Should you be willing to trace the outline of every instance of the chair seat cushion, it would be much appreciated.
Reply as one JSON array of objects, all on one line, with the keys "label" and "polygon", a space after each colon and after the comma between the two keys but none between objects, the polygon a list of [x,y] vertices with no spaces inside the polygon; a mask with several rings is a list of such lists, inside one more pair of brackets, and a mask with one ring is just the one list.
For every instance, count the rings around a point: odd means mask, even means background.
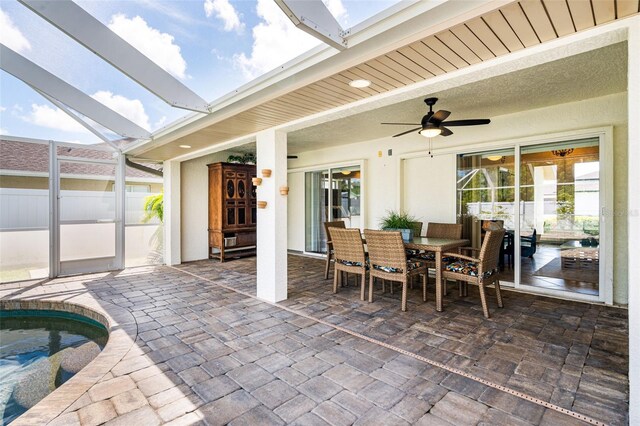
[{"label": "chair seat cushion", "polygon": [[[445,270],[448,271],[465,275],[476,277],[478,276],[478,266],[476,262],[467,261],[461,260],[456,260],[446,265]],[[492,275],[494,271],[488,271],[483,274],[483,278],[486,278]]]},{"label": "chair seat cushion", "polygon": [[[412,260],[407,260],[407,267],[406,272],[409,272],[422,266],[423,266],[423,262]],[[374,265],[373,266],[374,269],[379,270],[386,272],[393,273],[399,273],[403,271],[397,268],[388,267],[384,266]]]},{"label": "chair seat cushion", "polygon": [[[424,261],[435,262],[435,252],[423,252],[421,253],[416,254],[418,255],[413,256],[414,260],[420,260]],[[444,256],[443,258],[442,256],[442,262],[445,263],[451,262],[455,260],[457,258],[448,256]]]},{"label": "chair seat cushion", "polygon": [[[361,262],[357,262],[344,260],[338,260],[338,264],[339,263],[346,266],[362,267],[363,266]],[[368,258],[365,262],[365,269],[369,270],[369,267]]]}]

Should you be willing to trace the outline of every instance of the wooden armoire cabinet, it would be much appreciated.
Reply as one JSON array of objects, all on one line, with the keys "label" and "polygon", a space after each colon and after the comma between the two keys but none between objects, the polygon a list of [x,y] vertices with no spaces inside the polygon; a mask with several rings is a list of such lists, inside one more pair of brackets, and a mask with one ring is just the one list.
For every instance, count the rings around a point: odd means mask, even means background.
[{"label": "wooden armoire cabinet", "polygon": [[209,258],[219,258],[222,263],[226,258],[250,255],[255,255],[257,214],[256,207],[256,188],[252,183],[252,178],[256,176],[256,165],[225,163],[208,164],[209,178],[208,223],[209,245]]}]

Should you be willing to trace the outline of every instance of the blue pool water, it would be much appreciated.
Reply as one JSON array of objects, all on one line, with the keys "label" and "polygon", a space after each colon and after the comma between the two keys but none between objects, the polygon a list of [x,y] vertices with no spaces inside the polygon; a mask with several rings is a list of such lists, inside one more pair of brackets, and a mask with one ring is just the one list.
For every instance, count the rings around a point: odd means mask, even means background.
[{"label": "blue pool water", "polygon": [[8,424],[66,381],[92,360],[106,344],[108,337],[107,330],[99,323],[83,316],[57,311],[27,310],[0,310],[0,424]]}]

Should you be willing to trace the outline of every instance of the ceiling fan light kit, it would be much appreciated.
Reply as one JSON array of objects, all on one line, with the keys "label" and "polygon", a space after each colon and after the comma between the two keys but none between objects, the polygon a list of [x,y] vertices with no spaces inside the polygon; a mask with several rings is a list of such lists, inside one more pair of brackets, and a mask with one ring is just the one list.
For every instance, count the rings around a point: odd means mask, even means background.
[{"label": "ceiling fan light kit", "polygon": [[429,106],[429,110],[427,114],[423,116],[420,124],[416,123],[380,123],[384,125],[417,125],[421,126],[400,133],[392,136],[396,137],[411,133],[418,131],[419,134],[425,137],[430,138],[437,136],[449,136],[454,133],[445,126],[463,126],[482,125],[490,123],[490,119],[472,119],[445,121],[449,116],[451,112],[444,110],[439,110],[433,113],[433,107],[439,98],[431,97],[423,101]]},{"label": "ceiling fan light kit", "polygon": [[430,123],[429,123],[427,127],[422,129],[418,133],[423,136],[427,138],[431,138],[439,135],[443,132],[442,131],[439,127],[436,127]]}]

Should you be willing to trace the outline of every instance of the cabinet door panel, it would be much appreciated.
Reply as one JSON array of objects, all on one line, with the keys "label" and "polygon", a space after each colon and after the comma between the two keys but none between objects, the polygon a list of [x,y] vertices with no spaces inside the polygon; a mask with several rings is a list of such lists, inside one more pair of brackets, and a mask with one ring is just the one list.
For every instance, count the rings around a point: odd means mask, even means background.
[{"label": "cabinet door panel", "polygon": [[235,183],[233,179],[228,179],[226,185],[226,194],[228,199],[234,198],[236,192],[235,189]]}]

